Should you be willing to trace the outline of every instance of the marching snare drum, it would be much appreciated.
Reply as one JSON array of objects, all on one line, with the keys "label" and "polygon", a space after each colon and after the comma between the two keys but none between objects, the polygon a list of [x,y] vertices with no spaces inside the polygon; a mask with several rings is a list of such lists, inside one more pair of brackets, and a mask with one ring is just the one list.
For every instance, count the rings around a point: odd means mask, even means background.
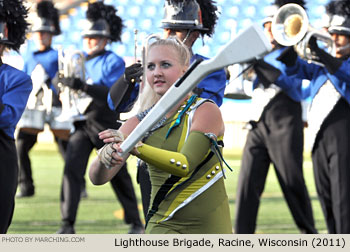
[{"label": "marching snare drum", "polygon": [[32,109],[25,109],[20,120],[19,121],[17,127],[21,130],[27,133],[32,134],[37,134],[42,131],[44,130],[45,119],[46,115],[46,110]]},{"label": "marching snare drum", "polygon": [[69,136],[73,129],[73,123],[71,119],[72,118],[67,117],[67,115],[62,115],[62,109],[57,107],[52,107],[52,110],[49,117],[48,122],[49,125],[51,130],[55,136],[59,138],[64,140],[68,140]]}]

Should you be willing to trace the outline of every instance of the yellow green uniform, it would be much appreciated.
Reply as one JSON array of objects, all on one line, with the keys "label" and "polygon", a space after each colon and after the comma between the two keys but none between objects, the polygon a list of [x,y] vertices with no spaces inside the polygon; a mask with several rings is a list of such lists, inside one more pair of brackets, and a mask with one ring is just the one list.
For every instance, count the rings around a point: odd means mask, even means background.
[{"label": "yellow green uniform", "polygon": [[[202,132],[189,132],[193,114],[195,110],[203,101],[201,98],[195,98],[191,106],[184,112],[179,123],[176,127],[172,127],[179,115],[186,105],[187,101],[173,117],[167,119],[163,124],[163,126],[154,131],[145,141],[145,145],[138,149],[142,155],[138,156],[148,162],[152,188],[151,202],[149,214],[150,218],[147,224],[146,233],[188,233],[192,234],[201,233],[232,233],[232,228],[228,200],[223,178],[223,170],[221,166],[220,160],[211,149],[211,143],[208,137]],[[191,145],[184,146],[187,139],[190,139]]]}]

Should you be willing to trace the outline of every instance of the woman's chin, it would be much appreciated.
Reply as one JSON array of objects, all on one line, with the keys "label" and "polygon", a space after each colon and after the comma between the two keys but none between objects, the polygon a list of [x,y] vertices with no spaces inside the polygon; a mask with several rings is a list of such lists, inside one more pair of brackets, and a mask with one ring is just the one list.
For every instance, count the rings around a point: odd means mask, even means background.
[{"label": "woman's chin", "polygon": [[165,94],[168,89],[167,89],[163,87],[157,87],[159,88],[155,88],[154,90],[156,93],[156,94],[161,96]]}]

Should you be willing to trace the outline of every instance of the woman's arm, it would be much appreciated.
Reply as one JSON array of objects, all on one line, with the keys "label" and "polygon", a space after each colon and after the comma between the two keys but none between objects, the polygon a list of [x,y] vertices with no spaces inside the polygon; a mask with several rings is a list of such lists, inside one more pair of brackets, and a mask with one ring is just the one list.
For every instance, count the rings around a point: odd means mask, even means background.
[{"label": "woman's arm", "polygon": [[212,133],[218,136],[222,136],[224,133],[224,125],[220,111],[216,104],[207,102],[198,107],[193,118],[189,136],[179,152],[162,149],[143,144],[136,148],[136,155],[141,159],[150,164],[154,165],[158,168],[171,174],[182,177],[186,176],[195,169],[209,152],[211,144],[210,139],[204,133]]},{"label": "woman's arm", "polygon": [[100,161],[99,157],[96,157],[93,161],[90,167],[89,172],[89,177],[91,181],[94,185],[102,185],[110,181],[119,171],[126,161],[129,156],[129,153],[125,158],[121,158],[116,152],[113,153],[114,165],[109,169],[107,169]]},{"label": "woman's arm", "polygon": [[[114,148],[112,149],[116,150],[109,154],[111,159],[109,166],[110,170],[106,168],[101,161],[101,157],[97,156],[92,163],[89,170],[89,177],[92,183],[96,185],[101,185],[106,183],[112,179],[116,173],[117,174],[128,158],[129,154],[123,158],[119,156],[117,150],[119,149],[121,141],[115,138],[115,130],[108,129],[99,133],[99,138],[107,144],[102,148],[110,148],[108,149]],[[139,122],[136,117],[132,117],[123,124],[118,131],[118,135],[119,134],[125,137],[129,135]]]}]

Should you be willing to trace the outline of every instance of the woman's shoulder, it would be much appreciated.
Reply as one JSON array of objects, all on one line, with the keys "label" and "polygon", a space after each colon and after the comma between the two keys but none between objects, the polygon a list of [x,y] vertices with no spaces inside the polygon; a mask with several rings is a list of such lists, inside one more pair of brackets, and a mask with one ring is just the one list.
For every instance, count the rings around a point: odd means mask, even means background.
[{"label": "woman's shoulder", "polygon": [[221,112],[219,108],[216,104],[217,103],[211,102],[204,102],[200,104],[196,110],[197,114],[199,112],[206,113],[210,113],[207,115],[212,115],[212,113],[219,114],[221,114]]},{"label": "woman's shoulder", "polygon": [[218,136],[222,135],[224,130],[224,124],[221,112],[219,108],[216,104],[216,103],[209,100],[205,101],[207,102],[203,102],[196,108],[193,116],[191,130],[195,130],[203,132],[211,132]]},{"label": "woman's shoulder", "polygon": [[195,104],[193,108],[192,109],[194,110],[193,121],[198,120],[208,123],[219,123],[219,121],[222,121],[222,117],[221,112],[219,108],[216,103],[209,99],[206,99],[200,98]]},{"label": "woman's shoulder", "polygon": [[213,100],[205,98],[198,97],[192,109],[203,109],[201,110],[209,109],[213,109],[217,108],[219,111],[219,108]]}]

